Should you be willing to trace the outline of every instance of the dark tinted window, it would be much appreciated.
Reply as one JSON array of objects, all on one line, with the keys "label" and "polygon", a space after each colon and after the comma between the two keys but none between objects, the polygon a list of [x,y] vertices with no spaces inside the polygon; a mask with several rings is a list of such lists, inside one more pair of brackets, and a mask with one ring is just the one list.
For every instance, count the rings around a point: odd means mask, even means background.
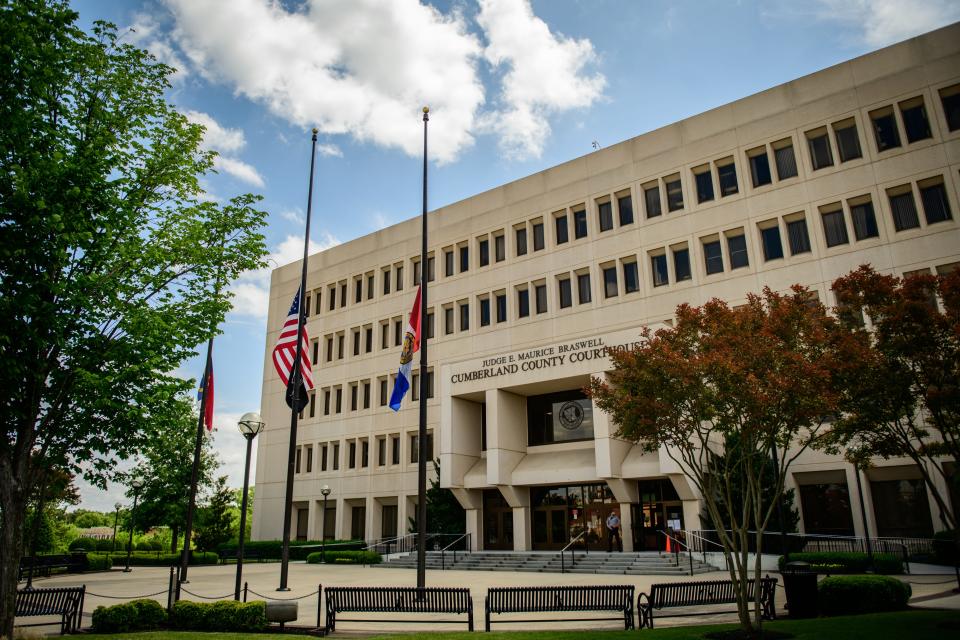
[{"label": "dark tinted window", "polygon": [[463,331],[469,330],[469,304],[464,303],[459,306],[460,318],[460,330]]},{"label": "dark tinted window", "polygon": [[738,193],[738,185],[735,165],[732,163],[717,168],[721,196],[728,196]]},{"label": "dark tinted window", "polygon": [[486,238],[479,241],[479,265],[482,267],[489,265],[489,242]]},{"label": "dark tinted window", "polygon": [[722,249],[719,240],[708,242],[703,244],[706,273],[711,274],[719,273],[723,271]]},{"label": "dark tinted window", "polygon": [[683,197],[681,180],[677,179],[666,183],[668,206],[668,210],[672,212],[683,208]]},{"label": "dark tinted window", "polygon": [[956,85],[941,90],[941,100],[949,131],[955,131],[960,129],[960,85]]},{"label": "dark tinted window", "polygon": [[667,260],[667,256],[664,254],[653,256],[651,256],[651,264],[653,279],[653,283],[654,287],[663,286],[669,284]]},{"label": "dark tinted window", "polygon": [[768,261],[783,258],[783,250],[781,240],[779,226],[772,226],[760,230],[764,255],[764,259]]},{"label": "dark tinted window", "polygon": [[496,262],[500,262],[505,260],[505,235],[499,235],[494,237],[495,251],[495,258]]},{"label": "dark tinted window", "polygon": [[792,177],[796,177],[798,173],[794,151],[792,145],[788,145],[782,147],[776,148],[774,152],[778,178],[780,180],[784,180]]},{"label": "dark tinted window", "polygon": [[507,318],[507,302],[505,294],[497,294],[495,298],[496,304],[496,321],[499,323],[505,322]]},{"label": "dark tinted window", "polygon": [[587,440],[593,438],[592,401],[586,398],[582,391],[576,390],[537,396],[528,396],[527,404],[528,445],[537,445],[565,441]]},{"label": "dark tinted window", "polygon": [[467,246],[459,247],[459,269],[461,273],[466,272],[469,268],[469,249]]},{"label": "dark tinted window", "polygon": [[612,203],[608,202],[598,203],[598,209],[599,227],[601,232],[607,231],[613,228],[613,224]]},{"label": "dark tinted window", "polygon": [[573,212],[574,220],[574,230],[575,238],[579,239],[587,236],[587,224],[586,211],[583,210]]},{"label": "dark tinted window", "polygon": [[920,192],[926,220],[928,224],[932,224],[943,221],[950,220],[952,217],[944,185],[941,183],[926,187],[921,187]]},{"label": "dark tinted window", "polygon": [[730,264],[731,264],[731,269],[735,269],[745,267],[749,265],[745,234],[744,235],[728,236],[727,240]]},{"label": "dark tinted window", "polygon": [[454,311],[452,307],[448,307],[444,309],[444,325],[445,334],[449,335],[453,333],[455,328],[454,325]]},{"label": "dark tinted window", "polygon": [[850,209],[856,240],[862,240],[878,236],[878,230],[873,207],[871,202],[866,202],[861,204],[851,206]]},{"label": "dark tinted window", "polygon": [[490,323],[490,302],[489,298],[483,298],[479,300],[480,317],[479,321],[480,327],[488,326]]},{"label": "dark tinted window", "polygon": [[610,267],[603,268],[604,293],[606,298],[616,297],[618,294],[617,271],[615,266]]},{"label": "dark tinted window", "polygon": [[701,173],[695,174],[695,178],[698,202],[702,203],[703,202],[714,200],[714,195],[711,172],[709,170]]},{"label": "dark tinted window", "polygon": [[563,278],[558,281],[558,285],[560,302],[560,308],[566,308],[572,306],[572,295],[571,282],[569,278]]},{"label": "dark tinted window", "polygon": [[521,318],[528,317],[530,313],[529,302],[529,289],[519,289],[517,292],[518,316]]},{"label": "dark tinted window", "polygon": [[822,213],[822,219],[827,247],[832,247],[848,243],[849,242],[842,210],[836,210]]},{"label": "dark tinted window", "polygon": [[577,277],[578,290],[579,304],[585,304],[591,302],[591,292],[590,277],[589,272],[585,274],[578,274]]},{"label": "dark tinted window", "polygon": [[539,222],[533,224],[533,247],[534,251],[538,251],[543,250],[545,246],[544,229],[543,223]]},{"label": "dark tinted window", "polygon": [[813,169],[816,170],[833,165],[832,152],[831,153],[829,138],[825,132],[821,134],[813,137],[809,137],[808,141]]},{"label": "dark tinted window", "polygon": [[527,232],[525,227],[515,229],[516,243],[516,256],[524,256],[527,252]]},{"label": "dark tinted window", "polygon": [[904,127],[907,139],[910,143],[929,138],[931,137],[931,132],[924,104],[921,103],[901,109]]},{"label": "dark tinted window", "polygon": [[623,263],[623,270],[624,288],[626,293],[631,293],[639,290],[639,282],[638,265],[636,261]]},{"label": "dark tinted window", "polygon": [[887,112],[871,116],[877,146],[879,151],[883,151],[901,146],[894,116],[891,110],[887,110]]},{"label": "dark tinted window", "polygon": [[855,123],[851,123],[834,129],[841,163],[862,157],[857,130]]},{"label": "dark tinted window", "polygon": [[547,309],[547,290],[545,284],[535,285],[536,314],[546,313]]},{"label": "dark tinted window", "polygon": [[630,195],[618,197],[618,203],[619,223],[621,226],[633,223],[634,219],[632,205],[632,199]]},{"label": "dark tinted window", "polygon": [[555,217],[556,237],[556,243],[559,245],[567,242],[569,238],[568,236],[567,215]]},{"label": "dark tinted window", "polygon": [[898,231],[920,227],[916,208],[912,192],[907,192],[898,195],[890,196],[890,202],[895,228]]},{"label": "dark tinted window", "polygon": [[787,223],[788,238],[789,240],[791,255],[795,255],[807,252],[811,250],[807,226],[804,217]]},{"label": "dark tinted window", "polygon": [[678,283],[692,278],[689,250],[685,248],[674,250],[673,253],[675,279]]},{"label": "dark tinted window", "polygon": [[454,275],[454,252],[451,250],[444,252],[445,276],[449,277]]},{"label": "dark tinted window", "polygon": [[644,196],[646,208],[646,214],[648,218],[659,217],[662,213],[660,197],[660,191],[658,185],[644,190]]},{"label": "dark tinted window", "polygon": [[760,187],[771,183],[772,179],[768,157],[766,152],[749,157],[753,187]]}]

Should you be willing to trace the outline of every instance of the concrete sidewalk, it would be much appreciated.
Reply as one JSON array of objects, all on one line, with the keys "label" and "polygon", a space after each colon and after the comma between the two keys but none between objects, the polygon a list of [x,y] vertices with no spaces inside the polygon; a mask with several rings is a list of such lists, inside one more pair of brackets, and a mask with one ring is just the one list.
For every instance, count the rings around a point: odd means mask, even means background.
[{"label": "concrete sidewalk", "polygon": [[[374,566],[340,565],[311,565],[294,561],[290,565],[288,585],[290,592],[276,592],[279,581],[280,563],[256,563],[244,565],[244,579],[249,585],[249,599],[298,599],[298,626],[315,626],[318,620],[318,586],[416,586],[416,571]],[[648,591],[653,583],[728,579],[728,574],[720,571],[692,576],[649,576],[470,571],[427,571],[426,585],[432,587],[469,587],[474,605],[475,628],[482,630],[484,617],[484,598],[489,587],[633,584],[637,594]],[[166,604],[169,569],[157,567],[134,567],[130,573],[114,571],[81,575],[62,575],[34,580],[37,587],[87,584],[87,590],[82,627],[89,628],[92,611],[99,605],[109,605],[145,596]],[[236,565],[190,567],[188,584],[183,585],[182,599],[201,601],[229,597],[233,594]],[[952,585],[944,582],[946,575],[915,575],[900,577],[910,582],[917,605],[926,608],[960,609],[960,594],[948,593]],[[466,630],[465,623],[435,624],[410,622],[399,627],[394,623],[376,622],[377,614],[365,614],[372,622],[343,624],[344,632],[366,632],[442,630]],[[529,621],[496,625],[497,630],[597,629],[585,613],[582,622],[544,623],[531,614]],[[664,627],[682,623],[691,624],[730,623],[737,621],[734,614],[718,614],[693,618],[666,620]],[[784,615],[785,596],[782,588],[778,588],[776,597],[777,615]],[[615,629],[623,626],[611,621],[602,623],[603,628]],[[55,634],[59,629],[43,627]]]}]

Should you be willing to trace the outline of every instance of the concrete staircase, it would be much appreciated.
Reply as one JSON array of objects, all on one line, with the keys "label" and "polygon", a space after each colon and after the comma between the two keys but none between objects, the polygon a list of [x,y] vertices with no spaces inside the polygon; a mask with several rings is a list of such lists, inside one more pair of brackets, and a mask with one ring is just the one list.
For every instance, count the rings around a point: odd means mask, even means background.
[{"label": "concrete staircase", "polygon": [[[569,552],[566,556],[566,572],[572,573],[622,575],[690,575],[690,563],[686,554],[680,554],[678,567],[676,557],[672,554],[656,552],[610,553],[603,551],[595,551],[585,554],[578,551],[572,565]],[[562,566],[559,552],[497,552],[493,551],[457,552],[455,561],[452,552],[447,552],[442,558],[440,552],[428,551],[426,555],[426,568],[432,570],[448,569],[486,571],[508,571],[560,573]],[[390,568],[416,568],[417,561],[416,552],[393,557],[380,566]],[[713,566],[702,562],[693,556],[693,573],[698,574],[719,570]]]}]

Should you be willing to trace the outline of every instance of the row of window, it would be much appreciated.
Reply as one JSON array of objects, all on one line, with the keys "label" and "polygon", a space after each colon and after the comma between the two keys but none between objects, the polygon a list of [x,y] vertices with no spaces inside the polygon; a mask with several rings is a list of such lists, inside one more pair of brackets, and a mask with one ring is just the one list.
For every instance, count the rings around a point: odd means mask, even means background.
[{"label": "row of window", "polygon": [[[325,416],[341,414],[346,410],[357,411],[370,409],[373,401],[373,388],[371,378],[340,385],[329,386],[309,394],[309,403],[300,414],[300,418],[308,417],[313,418],[321,414]],[[388,405],[397,374],[382,376],[376,379],[379,406],[384,407]],[[411,382],[411,399],[416,402],[420,397],[420,373],[414,369]],[[434,398],[434,371],[428,368],[424,390],[428,399]],[[344,407],[344,388],[349,390],[349,404]]]},{"label": "row of window", "polygon": [[[384,468],[401,465],[401,433],[374,437],[348,438],[342,441],[333,441],[300,445],[296,448],[295,465],[295,474],[312,473],[314,469],[314,458],[316,450],[317,472],[339,471],[342,466],[347,469],[365,469],[370,467],[372,461],[376,467]],[[410,464],[417,464],[419,457],[419,434],[408,434],[408,451]],[[428,430],[426,441],[426,458],[428,462],[433,460],[433,432]],[[375,450],[375,457],[371,462],[371,443],[373,439]],[[341,457],[341,450],[346,455]]]},{"label": "row of window", "polygon": [[[516,224],[510,229],[514,257],[545,250],[547,222],[552,228],[554,247],[589,236],[587,204],[580,204]],[[933,137],[923,96],[915,97],[870,111],[869,115],[878,153],[900,147],[902,138],[911,144]],[[856,118],[850,117],[804,132],[813,172],[835,165],[835,157],[841,164],[863,156]],[[507,259],[507,230],[502,229],[441,248],[444,277],[448,278]],[[759,188],[777,182],[796,178],[799,174],[792,136],[745,151],[753,188]],[[733,155],[691,169],[697,202],[701,204],[740,193],[736,165]],[[685,208],[681,173],[676,172],[658,179],[641,183],[643,215],[649,220]],[[630,188],[619,192],[594,199],[597,231],[601,233],[634,224],[634,207]],[[952,132],[960,129],[960,88],[958,84],[940,90],[939,94],[948,128]],[[402,291],[405,283],[404,262],[399,262],[379,269],[382,295]],[[372,270],[352,278],[353,304],[376,298],[376,271]],[[327,309],[331,312],[347,306],[350,284],[347,279],[327,286]],[[321,289],[307,294],[305,301],[306,315],[321,310]],[[413,287],[421,280],[420,257],[410,258]],[[435,280],[435,252],[429,252],[427,262],[427,280]],[[471,259],[472,249],[477,253],[476,266]]]}]

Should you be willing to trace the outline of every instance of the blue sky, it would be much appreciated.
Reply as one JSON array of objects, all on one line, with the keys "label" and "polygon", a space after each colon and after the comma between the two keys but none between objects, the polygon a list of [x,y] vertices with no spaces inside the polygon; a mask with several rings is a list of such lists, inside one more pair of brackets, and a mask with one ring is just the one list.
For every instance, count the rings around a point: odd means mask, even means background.
[{"label": "blue sky", "polygon": [[[432,106],[430,207],[439,207],[590,152],[594,142],[606,146],[960,19],[960,3],[950,0],[673,1],[643,0],[464,0],[426,2],[400,0],[72,0],[84,27],[101,18],[117,24],[127,39],[178,69],[168,98],[184,114],[207,127],[206,146],[219,152],[218,173],[203,179],[209,197],[223,199],[245,192],[260,193],[269,216],[266,236],[272,259],[280,265],[300,258],[312,126],[320,128],[311,240],[319,248],[350,240],[420,213],[420,106]],[[235,305],[215,343],[217,447],[233,487],[242,483],[243,441],[234,426],[242,412],[259,410],[269,271],[247,274],[234,285]],[[102,492],[83,485],[83,507],[108,510],[124,491],[118,486]],[[199,377],[202,357],[182,365],[181,375]]]}]

